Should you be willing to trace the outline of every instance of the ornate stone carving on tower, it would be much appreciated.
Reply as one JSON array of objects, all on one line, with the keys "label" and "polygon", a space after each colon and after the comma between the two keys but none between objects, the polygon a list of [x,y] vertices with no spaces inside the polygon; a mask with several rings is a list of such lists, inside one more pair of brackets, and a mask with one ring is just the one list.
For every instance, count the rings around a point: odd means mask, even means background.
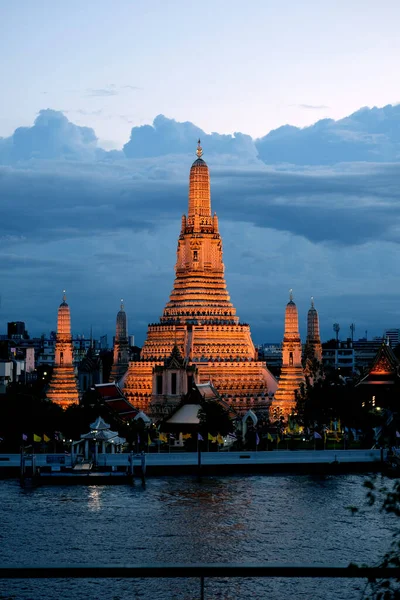
[{"label": "ornate stone carving on tower", "polygon": [[173,289],[159,322],[149,326],[140,361],[130,363],[124,390],[125,394],[135,406],[147,411],[152,400],[156,403],[158,394],[154,387],[156,380],[161,389],[167,389],[159,378],[167,374],[161,368],[176,345],[186,365],[196,366],[194,374],[196,384],[211,381],[220,395],[238,410],[245,413],[249,408],[266,408],[269,404],[268,392],[274,393],[278,384],[263,362],[259,361],[251,337],[249,324],[240,323],[229,296],[226,286],[222,256],[222,243],[216,214],[211,215],[210,180],[208,167],[202,158],[203,153],[199,139],[195,160],[190,170],[188,215],[183,215],[177,249],[176,274]]},{"label": "ornate stone carving on tower", "polygon": [[110,382],[119,381],[125,374],[128,369],[129,363],[129,345],[127,323],[127,319],[124,307],[123,300],[121,299],[120,311],[117,313],[116,324],[116,332],[114,345],[113,362],[110,377]]},{"label": "ornate stone carving on tower", "polygon": [[308,312],[307,319],[307,334],[305,352],[305,358],[311,360],[316,359],[320,364],[322,361],[322,347],[320,338],[319,323],[319,319],[317,310],[315,309],[313,296],[311,299],[311,306]]},{"label": "ornate stone carving on tower", "polygon": [[56,341],[55,352],[55,364],[51,381],[46,395],[49,399],[58,404],[64,409],[71,405],[79,402],[79,397],[76,378],[73,363],[73,348],[71,332],[71,327],[70,310],[66,300],[65,290],[63,296],[63,300],[58,310],[58,317]]},{"label": "ornate stone carving on tower", "polygon": [[298,324],[298,315],[297,308],[293,300],[292,290],[290,290],[290,300],[286,307],[285,318],[285,328],[283,341],[282,358],[282,368],[275,397],[273,403],[273,407],[278,407],[286,419],[289,416],[296,405],[295,392],[300,386],[304,379],[302,364],[302,349]]}]

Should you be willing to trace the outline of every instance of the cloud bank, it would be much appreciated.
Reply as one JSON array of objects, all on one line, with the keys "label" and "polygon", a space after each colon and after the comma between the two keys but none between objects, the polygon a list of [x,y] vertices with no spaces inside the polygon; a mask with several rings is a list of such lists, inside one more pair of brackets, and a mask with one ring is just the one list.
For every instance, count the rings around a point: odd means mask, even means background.
[{"label": "cloud bank", "polygon": [[[74,125],[61,113],[47,109],[40,112],[33,126],[16,129],[12,137],[0,140],[0,200],[3,226],[0,233],[0,271],[2,283],[2,332],[8,319],[26,320],[29,332],[37,334],[54,329],[61,289],[67,288],[75,333],[88,332],[91,324],[96,335],[113,332],[119,297],[125,298],[131,330],[142,343],[148,322],[154,322],[160,315],[173,285],[176,244],[181,214],[187,210],[188,175],[197,140],[200,136],[211,174],[212,204],[220,219],[228,288],[241,319],[251,323],[255,342],[281,340],[287,289],[293,287],[300,312],[303,335],[309,296],[315,295],[324,337],[330,337],[333,322],[341,322],[344,337],[349,324],[355,320],[358,333],[380,334],[384,328],[400,326],[398,269],[400,233],[400,165],[395,161],[400,136],[396,124],[399,114],[398,106],[384,109],[362,110],[341,122],[323,123],[287,134],[297,136],[297,146],[289,140],[287,152],[298,153],[295,161],[265,163],[260,148],[271,149],[264,140],[276,137],[276,152],[283,148],[280,129],[255,142],[247,135],[207,134],[191,123],[178,123],[159,115],[151,126],[134,127],[124,150],[107,152],[99,147],[94,130]],[[309,139],[329,139],[340,131],[352,132],[347,139],[355,154],[374,137],[391,141],[391,160],[367,152],[368,162],[357,159],[304,164]],[[359,127],[356,144],[353,132]]]}]

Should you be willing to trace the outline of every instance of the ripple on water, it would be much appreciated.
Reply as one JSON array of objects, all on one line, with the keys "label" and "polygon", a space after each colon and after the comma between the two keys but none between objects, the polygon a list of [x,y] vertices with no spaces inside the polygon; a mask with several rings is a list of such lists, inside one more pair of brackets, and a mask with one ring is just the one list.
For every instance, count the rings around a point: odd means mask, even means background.
[{"label": "ripple on water", "polygon": [[[179,563],[257,562],[319,564],[373,563],[387,550],[395,523],[394,518],[373,510],[367,515],[350,515],[346,506],[363,504],[365,495],[362,475],[338,475],[325,477],[285,475],[255,476],[205,477],[201,483],[190,477],[149,479],[145,491],[139,486],[44,487],[33,490],[22,490],[15,481],[0,481],[1,530],[0,563],[5,564],[57,564],[166,562]],[[199,597],[199,582],[195,580],[102,580],[0,581],[0,599],[62,598],[111,600],[184,598],[191,599]],[[302,598],[346,600],[363,587],[363,583],[332,580],[232,579],[206,580],[206,598],[243,599],[265,596],[272,598]]]}]

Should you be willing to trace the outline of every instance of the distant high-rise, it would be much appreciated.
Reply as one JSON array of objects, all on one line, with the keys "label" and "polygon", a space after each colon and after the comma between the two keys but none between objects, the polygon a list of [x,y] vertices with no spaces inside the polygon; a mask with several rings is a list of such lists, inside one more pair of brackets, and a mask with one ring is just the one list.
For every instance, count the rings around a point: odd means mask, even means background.
[{"label": "distant high-rise", "polygon": [[47,394],[47,398],[60,405],[64,409],[71,405],[79,402],[79,397],[76,377],[73,365],[73,348],[71,332],[71,327],[70,310],[66,300],[65,290],[62,302],[58,310],[58,317],[56,341],[55,352],[55,364],[52,377]]},{"label": "distant high-rise", "polygon": [[285,316],[285,327],[282,351],[282,368],[275,397],[273,403],[273,408],[278,407],[285,418],[289,416],[295,407],[296,403],[296,397],[295,393],[299,388],[304,379],[302,364],[302,349],[298,323],[298,313],[297,308],[293,300],[292,290],[290,290],[290,299],[286,307]]},{"label": "distant high-rise", "polygon": [[117,313],[116,324],[116,333],[114,342],[113,363],[110,376],[110,381],[119,381],[127,371],[129,364],[129,345],[127,323],[127,319],[122,298],[119,312]]},{"label": "distant high-rise", "polygon": [[319,320],[318,313],[314,305],[314,300],[315,299],[311,298],[311,306],[308,312],[307,319],[307,327],[306,350],[306,358],[311,359],[315,359],[319,362],[323,361],[322,360],[322,347],[320,337],[319,324]]},{"label": "distant high-rise", "polygon": [[15,322],[8,322],[7,325],[7,335],[9,339],[21,339],[26,337],[27,333],[25,327],[25,322],[17,321],[13,321]]},{"label": "distant high-rise", "polygon": [[391,348],[395,348],[400,342],[400,329],[386,329],[384,333],[384,340],[388,339],[390,344]]}]

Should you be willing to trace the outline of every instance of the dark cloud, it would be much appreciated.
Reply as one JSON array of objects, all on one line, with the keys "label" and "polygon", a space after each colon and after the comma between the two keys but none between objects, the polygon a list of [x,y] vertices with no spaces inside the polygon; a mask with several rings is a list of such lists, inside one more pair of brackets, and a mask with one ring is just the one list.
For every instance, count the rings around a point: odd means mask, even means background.
[{"label": "dark cloud", "polygon": [[299,165],[325,165],[351,161],[389,162],[400,160],[400,105],[395,106],[389,105],[382,108],[364,108],[341,120],[323,119],[311,126],[302,129],[287,125],[272,131],[255,142],[259,156],[263,161],[269,164],[289,163]]},{"label": "dark cloud", "polygon": [[199,137],[208,155],[215,154],[241,155],[246,160],[249,156],[256,158],[256,151],[251,137],[240,132],[233,135],[224,135],[216,133],[207,134],[200,128],[189,122],[180,123],[159,114],[154,120],[152,125],[146,125],[132,128],[131,137],[128,143],[124,145],[124,152],[127,158],[143,158],[154,157],[172,154],[183,154],[194,155],[196,141]]},{"label": "dark cloud", "polygon": [[[400,291],[397,274],[400,249],[400,164],[343,162],[334,166],[265,165],[257,157],[250,137],[207,135],[190,123],[183,124],[158,116],[153,127],[133,129],[128,152],[106,152],[98,149],[94,131],[70,123],[63,114],[48,110],[40,113],[32,128],[20,128],[14,135],[0,142],[0,205],[1,209],[0,260],[2,276],[2,319],[26,319],[31,333],[54,329],[60,291],[66,286],[70,299],[74,332],[88,331],[93,322],[95,334],[113,333],[119,297],[125,297],[131,313],[131,329],[142,341],[147,323],[158,319],[172,287],[174,262],[181,215],[187,208],[188,176],[199,131],[211,174],[212,206],[219,216],[223,239],[228,287],[241,318],[251,323],[255,342],[281,338],[288,287],[294,287],[301,314],[306,314],[310,295],[317,296],[324,336],[330,335],[330,322],[359,319],[355,325],[363,329],[397,326],[400,321],[397,297]],[[363,140],[367,124],[356,129],[354,117],[340,126],[347,136]],[[382,136],[383,125],[379,121],[372,127],[371,111],[356,118],[368,120],[369,136]],[[379,301],[372,294],[370,306],[365,298],[380,289],[387,300],[379,299],[385,314],[375,318]],[[387,134],[395,141],[395,125]],[[363,311],[356,305],[364,299]],[[345,292],[347,305],[340,302]]]}]

